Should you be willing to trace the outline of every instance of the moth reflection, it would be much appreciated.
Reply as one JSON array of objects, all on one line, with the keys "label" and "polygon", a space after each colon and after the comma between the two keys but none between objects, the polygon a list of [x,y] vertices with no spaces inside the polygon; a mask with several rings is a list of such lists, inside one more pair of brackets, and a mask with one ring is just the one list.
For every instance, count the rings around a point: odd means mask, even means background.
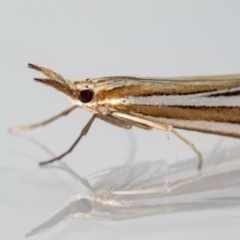
[{"label": "moth reflection", "polygon": [[85,177],[80,176],[65,164],[61,163],[57,165],[48,167],[55,168],[63,170],[79,181],[88,188],[87,193],[81,194],[71,195],[66,204],[62,209],[48,220],[31,231],[25,236],[31,236],[51,228],[58,223],[66,219],[75,218],[103,220],[111,221],[114,220],[121,220],[156,214],[180,211],[186,211],[219,208],[232,206],[240,206],[240,148],[238,147],[213,153],[206,155],[206,160],[204,169],[200,172],[196,170],[194,163],[191,159],[187,161],[171,165],[167,165],[163,161],[147,162],[143,162],[130,165],[117,166],[99,171]]}]

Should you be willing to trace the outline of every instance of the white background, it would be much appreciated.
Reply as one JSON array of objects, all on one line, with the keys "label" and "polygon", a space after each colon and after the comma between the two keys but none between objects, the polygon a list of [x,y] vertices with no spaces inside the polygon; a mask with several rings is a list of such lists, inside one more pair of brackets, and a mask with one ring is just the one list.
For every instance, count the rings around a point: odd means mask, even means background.
[{"label": "white background", "polygon": [[[39,77],[38,73],[26,68],[28,62],[51,68],[68,79],[81,80],[88,78],[115,75],[160,76],[173,76],[240,73],[240,1],[205,0],[193,1],[138,1],[25,1],[1,1],[0,5],[0,105],[1,109],[0,128],[0,189],[1,193],[0,208],[0,239],[23,239],[26,232],[45,220],[64,205],[68,196],[73,193],[84,192],[85,188],[77,184],[65,173],[40,169],[37,164],[38,160],[47,160],[49,155],[31,143],[7,134],[7,127],[11,125],[33,123],[45,119],[69,107],[70,103],[63,95],[32,80],[33,77]],[[175,213],[114,223],[82,220],[74,220],[63,223],[46,233],[33,237],[33,239],[169,239],[239,239],[240,229],[240,209],[223,209],[206,211]],[[142,161],[163,159],[169,162],[174,162],[194,157],[194,153],[171,134],[169,141],[165,133],[156,130],[148,131],[134,129],[130,131],[119,129],[97,120],[87,136],[65,160],[74,170],[83,175],[108,167],[124,163],[136,149],[134,161]],[[72,144],[92,114],[79,110],[67,117],[63,118],[48,126],[26,133],[48,146],[55,154],[60,154]],[[180,131],[185,137],[194,142],[203,154],[211,151],[219,140],[229,146],[240,144],[238,140],[192,132]],[[16,154],[10,151],[20,152],[27,155]],[[35,160],[29,158],[25,155],[32,156]]]}]

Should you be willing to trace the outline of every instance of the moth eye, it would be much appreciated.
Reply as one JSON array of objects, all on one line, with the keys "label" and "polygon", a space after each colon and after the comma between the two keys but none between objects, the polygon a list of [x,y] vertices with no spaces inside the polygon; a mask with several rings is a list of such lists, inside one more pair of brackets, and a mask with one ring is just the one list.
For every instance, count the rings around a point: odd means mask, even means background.
[{"label": "moth eye", "polygon": [[78,200],[76,204],[77,210],[82,213],[89,213],[92,209],[91,203],[87,200],[87,199],[83,198],[79,200]]},{"label": "moth eye", "polygon": [[80,92],[78,96],[79,100],[83,103],[87,103],[91,101],[93,97],[93,91],[89,89],[85,89],[81,91]]}]

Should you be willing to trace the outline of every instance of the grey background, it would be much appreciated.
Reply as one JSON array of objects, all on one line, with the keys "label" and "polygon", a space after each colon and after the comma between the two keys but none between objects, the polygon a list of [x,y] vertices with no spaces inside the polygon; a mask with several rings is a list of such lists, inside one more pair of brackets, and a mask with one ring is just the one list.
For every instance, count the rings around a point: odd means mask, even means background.
[{"label": "grey background", "polygon": [[[0,122],[0,189],[1,193],[0,210],[0,238],[5,239],[23,239],[26,232],[45,220],[64,205],[68,196],[73,193],[84,192],[85,188],[76,183],[64,173],[39,168],[36,161],[49,159],[49,155],[37,146],[8,134],[6,128],[11,125],[31,123],[43,120],[69,107],[70,103],[63,95],[51,89],[34,82],[32,78],[40,75],[26,68],[28,62],[51,68],[65,77],[74,80],[111,75],[170,76],[240,73],[240,1],[199,1],[41,1],[0,1],[0,70],[1,91],[0,98],[1,115]],[[204,239],[239,239],[240,209],[223,209],[221,210],[177,213],[112,223],[95,221],[73,220],[62,224],[46,233],[32,237],[36,239],[133,239]],[[108,167],[122,164],[130,158],[136,161],[144,161],[162,159],[170,163],[194,157],[194,153],[171,134],[168,140],[165,133],[156,130],[148,131],[134,129],[130,131],[119,129],[97,120],[87,136],[65,160],[74,170],[83,175]],[[48,146],[55,154],[60,154],[69,147],[91,115],[83,110],[79,110],[46,127],[27,132],[25,136],[31,136]],[[194,142],[203,154],[212,151],[219,141],[225,146],[234,146],[239,144],[239,140],[185,131],[180,131],[185,137]]]}]

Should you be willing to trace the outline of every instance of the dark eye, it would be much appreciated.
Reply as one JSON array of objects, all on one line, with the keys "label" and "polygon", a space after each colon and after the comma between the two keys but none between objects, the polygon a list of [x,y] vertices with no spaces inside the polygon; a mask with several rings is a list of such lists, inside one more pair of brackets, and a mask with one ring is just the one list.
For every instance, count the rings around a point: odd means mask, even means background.
[{"label": "dark eye", "polygon": [[79,99],[82,103],[87,103],[91,101],[93,97],[93,91],[89,89],[85,89],[81,91],[80,92],[78,97]]},{"label": "dark eye", "polygon": [[91,203],[87,200],[87,199],[83,198],[79,200],[78,200],[76,204],[77,210],[82,213],[89,213],[92,209]]}]

